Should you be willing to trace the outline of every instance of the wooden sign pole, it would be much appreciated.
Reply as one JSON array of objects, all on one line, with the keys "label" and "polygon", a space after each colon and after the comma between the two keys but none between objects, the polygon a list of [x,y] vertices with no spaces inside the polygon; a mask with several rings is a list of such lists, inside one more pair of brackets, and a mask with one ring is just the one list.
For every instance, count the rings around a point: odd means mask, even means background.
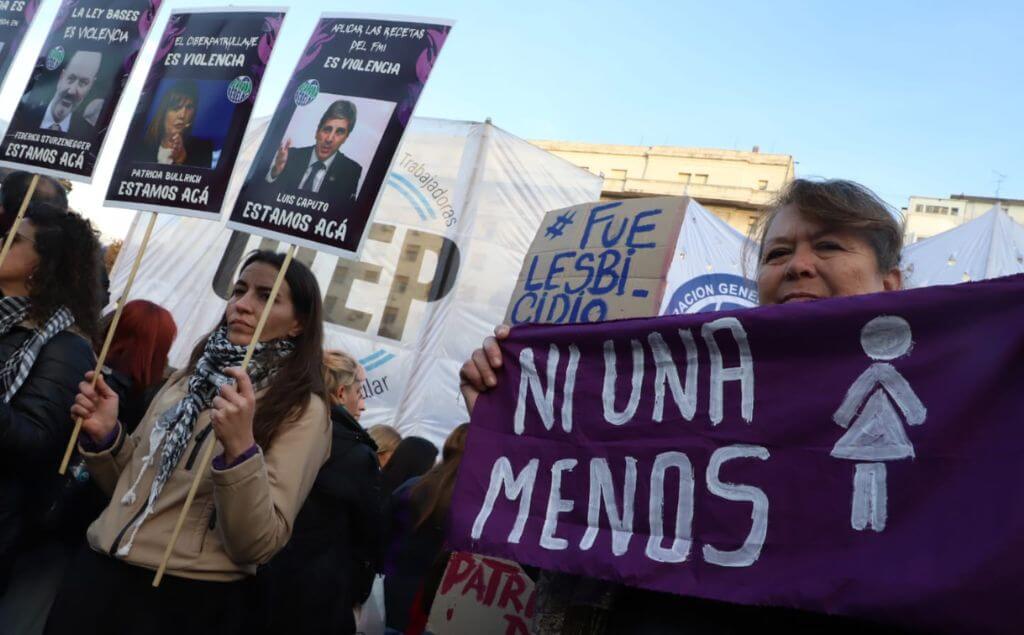
[{"label": "wooden sign pole", "polygon": [[[159,586],[164,574],[173,549],[198,489],[199,485],[207,470],[213,458],[213,452],[216,442],[214,441],[207,444],[196,469],[193,481],[152,584],[155,588]],[[246,369],[250,362],[275,300],[295,252],[295,245],[290,245],[280,268],[265,305],[250,341],[241,368]]]},{"label": "wooden sign pole", "polygon": [[[9,230],[3,245],[0,249],[0,266],[3,263],[13,243],[14,238],[22,222],[29,204],[33,196],[39,181],[39,174],[34,174],[31,179],[25,195],[22,201],[18,212]],[[4,211],[9,214],[9,209]]]},{"label": "wooden sign pole", "polygon": [[[157,216],[157,212],[152,212],[141,243],[132,265],[125,287],[118,300],[115,311],[107,331],[104,343],[97,360],[91,383],[92,387],[95,387],[101,373],[123,310],[153,230]],[[77,418],[63,458],[59,468],[59,474],[65,474],[80,433],[82,422],[82,418]]]}]

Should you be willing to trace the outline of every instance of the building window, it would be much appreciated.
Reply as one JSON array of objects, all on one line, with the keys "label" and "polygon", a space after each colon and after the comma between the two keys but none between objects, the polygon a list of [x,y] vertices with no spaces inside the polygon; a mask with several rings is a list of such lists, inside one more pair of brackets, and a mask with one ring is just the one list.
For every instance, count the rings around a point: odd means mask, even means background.
[{"label": "building window", "polygon": [[700,185],[701,184],[706,184],[708,180],[708,174],[694,174],[691,183]]},{"label": "building window", "polygon": [[959,208],[957,207],[952,207],[950,211],[950,214],[954,216],[957,216],[959,212]]},{"label": "building window", "polygon": [[925,208],[926,213],[935,214],[945,215],[949,215],[949,207],[945,206],[933,205],[927,205]]},{"label": "building window", "polygon": [[620,180],[624,181],[627,177],[627,170],[610,169],[608,174],[606,178],[614,180]]},{"label": "building window", "polygon": [[921,204],[916,204],[915,208],[915,212],[919,213],[923,212],[923,205]]},{"label": "building window", "polygon": [[396,275],[394,281],[395,279],[395,291],[398,293],[406,293],[409,281],[409,277],[401,275]]},{"label": "building window", "polygon": [[686,183],[690,183],[692,178],[691,173],[685,172],[679,172],[678,177],[682,182]]},{"label": "building window", "polygon": [[757,189],[760,190],[767,190],[768,186],[768,181],[763,179],[762,180],[758,180],[757,185]]},{"label": "building window", "polygon": [[420,248],[418,245],[410,245],[405,248],[404,254],[404,260],[411,262],[415,262],[419,256]]}]

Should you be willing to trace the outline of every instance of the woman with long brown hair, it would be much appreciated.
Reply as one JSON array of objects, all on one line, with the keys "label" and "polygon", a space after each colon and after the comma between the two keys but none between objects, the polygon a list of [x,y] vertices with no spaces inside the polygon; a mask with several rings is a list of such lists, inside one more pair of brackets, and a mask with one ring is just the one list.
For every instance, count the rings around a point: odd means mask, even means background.
[{"label": "woman with long brown hair", "polygon": [[463,423],[455,428],[446,439],[442,453],[442,461],[421,477],[410,479],[395,490],[390,499],[386,513],[390,527],[388,545],[383,569],[387,628],[405,632],[415,607],[417,596],[434,595],[424,590],[424,581],[437,565],[443,566],[445,526],[447,515],[451,502],[458,470],[462,460],[469,424]]},{"label": "woman with long brown hair", "polygon": [[[88,543],[72,564],[50,613],[46,633],[216,633],[220,635],[238,632],[242,623],[244,580],[287,543],[297,514],[331,445],[322,371],[322,310],[320,289],[310,269],[294,260],[269,313],[250,367],[239,368],[285,256],[261,250],[245,260],[219,326],[196,346],[188,368],[170,378],[131,437],[118,422],[118,398],[101,378],[94,389],[84,381],[71,414],[84,418],[81,448],[96,484],[112,495],[111,502],[88,530]],[[218,452],[209,471],[205,473],[171,557],[160,589],[149,586],[186,498],[204,444],[217,443]]]}]

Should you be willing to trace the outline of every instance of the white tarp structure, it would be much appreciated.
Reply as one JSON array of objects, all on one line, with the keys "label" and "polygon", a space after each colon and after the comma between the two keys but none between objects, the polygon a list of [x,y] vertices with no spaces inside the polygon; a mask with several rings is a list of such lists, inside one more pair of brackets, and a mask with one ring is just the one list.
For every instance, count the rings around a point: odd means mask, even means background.
[{"label": "white tarp structure", "polygon": [[[668,279],[668,288],[662,304],[661,314],[690,313],[756,306],[756,245],[696,202],[690,202]],[[908,288],[958,283],[1024,273],[1024,226],[1016,222],[998,206],[994,206],[989,212],[961,226],[905,247],[902,256],[905,284]]]},{"label": "white tarp structure", "polygon": [[[367,370],[367,408],[362,424],[394,424],[402,433],[423,436],[440,445],[450,430],[467,417],[458,388],[458,371],[461,364],[502,319],[525,254],[545,211],[599,199],[602,179],[489,124],[413,118],[384,191],[361,261],[350,261],[300,248],[295,257],[311,265],[324,291],[326,346],[346,350],[359,359]],[[276,243],[225,229],[224,223],[162,215],[158,220],[130,296],[151,300],[171,310],[180,330],[171,353],[171,365],[183,366],[194,343],[217,323],[243,255],[260,246],[282,250]],[[143,214],[133,224],[111,276],[111,297],[118,297],[137,252],[147,217]],[[230,209],[266,126],[266,120],[255,122],[245,141],[227,200]]]},{"label": "white tarp structure", "polygon": [[756,246],[743,235],[695,201],[690,199],[677,244],[675,256],[668,272],[666,292],[662,301],[661,315],[704,312],[757,306],[757,293],[755,280],[757,253]]},{"label": "white tarp structure", "polygon": [[997,205],[981,216],[960,226],[906,247],[903,251],[902,263],[905,285],[909,287],[919,287],[958,283],[967,281],[988,279],[1024,272],[1024,226],[1016,222]]}]

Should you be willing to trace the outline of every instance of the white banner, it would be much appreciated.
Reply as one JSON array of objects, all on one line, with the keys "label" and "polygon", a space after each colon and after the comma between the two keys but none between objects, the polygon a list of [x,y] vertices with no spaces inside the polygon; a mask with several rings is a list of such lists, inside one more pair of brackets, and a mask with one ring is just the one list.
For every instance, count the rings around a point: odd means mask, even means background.
[{"label": "white banner", "polygon": [[[440,445],[451,429],[468,418],[458,389],[457,371],[466,357],[502,319],[523,258],[545,211],[598,199],[602,180],[492,125],[414,118],[386,183],[378,212],[360,261],[347,260],[301,248],[295,257],[311,265],[324,291],[327,347],[344,349],[359,359],[367,370],[367,410],[361,422],[366,426],[382,423],[396,426],[402,433],[423,436]],[[244,254],[259,247],[280,248],[274,242],[226,229],[224,223],[177,217],[160,216],[130,296],[159,303],[173,313],[180,332],[171,352],[171,365],[182,366],[195,342],[216,324]],[[144,225],[135,220],[111,277],[111,298],[117,297],[136,253]],[[244,175],[266,126],[265,120],[245,140],[225,208],[230,209],[239,187],[238,175]]]},{"label": "white banner", "polygon": [[723,310],[757,306],[756,273],[757,247],[744,236],[692,199],[688,205],[672,263],[667,278],[667,286],[660,313],[666,315]]}]

